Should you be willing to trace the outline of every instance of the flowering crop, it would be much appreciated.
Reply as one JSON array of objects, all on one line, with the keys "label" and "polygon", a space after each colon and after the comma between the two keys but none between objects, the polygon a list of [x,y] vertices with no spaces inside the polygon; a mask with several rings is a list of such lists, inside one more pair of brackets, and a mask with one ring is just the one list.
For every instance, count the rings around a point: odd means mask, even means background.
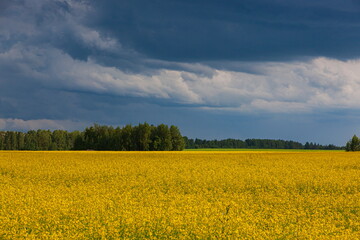
[{"label": "flowering crop", "polygon": [[133,152],[10,152],[0,152],[0,239],[213,239],[360,239],[360,155],[356,153],[334,152]]}]

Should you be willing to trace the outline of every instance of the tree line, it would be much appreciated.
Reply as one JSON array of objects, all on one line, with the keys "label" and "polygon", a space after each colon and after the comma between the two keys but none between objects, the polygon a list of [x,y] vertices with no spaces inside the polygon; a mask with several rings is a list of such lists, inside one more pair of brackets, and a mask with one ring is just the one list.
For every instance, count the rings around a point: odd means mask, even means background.
[{"label": "tree line", "polygon": [[122,128],[95,124],[87,128],[83,131],[77,131],[69,132],[65,130],[56,130],[52,131],[48,130],[31,130],[27,132],[7,131],[0,131],[0,150],[102,150],[125,151],[179,151],[185,149],[185,141],[178,128],[172,125],[170,126],[163,124],[156,126],[144,123],[136,126],[127,125]]},{"label": "tree line", "polygon": [[322,145],[310,142],[306,142],[305,144],[299,143],[301,142],[283,140],[261,139],[249,139],[243,140],[235,139],[213,140],[197,139],[191,139],[184,137],[186,145],[186,148],[190,149],[207,148],[238,148],[261,149],[317,149],[330,150],[341,149],[343,148],[331,144],[329,145]]},{"label": "tree line", "polygon": [[[77,131],[69,132],[65,130],[31,130],[27,132],[7,131],[0,131],[0,150],[102,150],[125,151],[166,151],[170,150],[175,151],[179,151],[185,148],[189,149],[206,148],[225,148],[274,149],[320,149],[329,150],[342,149],[344,148],[333,145],[322,145],[310,142],[304,144],[294,141],[263,139],[249,139],[243,140],[235,139],[213,140],[197,139],[192,139],[182,136],[177,126],[169,126],[162,124],[156,126],[143,123],[136,126],[127,125],[122,128],[95,124],[91,127],[87,127],[84,131]],[[348,151],[356,151],[360,150],[360,140],[355,136],[347,144],[345,148]]]},{"label": "tree line", "polygon": [[348,151],[360,151],[360,139],[355,135],[354,135],[351,140],[349,140],[346,144],[345,150]]}]

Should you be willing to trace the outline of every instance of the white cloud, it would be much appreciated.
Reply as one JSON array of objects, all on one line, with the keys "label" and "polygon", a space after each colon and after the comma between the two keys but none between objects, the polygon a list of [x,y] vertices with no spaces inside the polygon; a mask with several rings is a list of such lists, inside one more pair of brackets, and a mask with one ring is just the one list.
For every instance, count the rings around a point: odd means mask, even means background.
[{"label": "white cloud", "polygon": [[18,119],[4,118],[0,118],[0,130],[16,130],[20,131],[29,130],[46,129],[54,130],[58,129],[65,130],[73,130],[80,129],[80,130],[88,126],[88,123],[71,121],[72,120],[60,120],[40,119],[28,120]]},{"label": "white cloud", "polygon": [[[23,5],[13,5],[4,16],[0,16],[0,41],[9,44],[0,44],[0,69],[3,75],[12,76],[14,79],[0,79],[2,82],[27,81],[27,84],[45,88],[73,91],[85,91],[103,94],[163,99],[175,103],[194,105],[206,109],[234,111],[304,112],[319,109],[350,108],[360,109],[360,60],[343,61],[325,58],[315,58],[309,61],[289,62],[272,62],[230,63],[234,71],[222,70],[199,63],[180,63],[163,61],[152,59],[136,59],[146,72],[132,73],[113,66],[106,66],[98,62],[95,56],[90,56],[87,60],[81,61],[73,58],[51,42],[68,34],[89,48],[118,54],[122,51],[132,57],[137,54],[128,49],[123,49],[119,41],[108,36],[97,29],[93,29],[82,23],[82,19],[95,10],[82,1],[64,0],[60,1],[44,0],[25,0]],[[256,73],[244,72],[248,67]],[[43,23],[36,23],[42,19]]]},{"label": "white cloud", "polygon": [[125,72],[115,67],[107,67],[99,64],[91,58],[86,61],[75,60],[68,55],[54,48],[25,47],[21,44],[17,44],[7,52],[0,54],[0,63],[16,66],[23,78],[31,78],[34,83],[38,83],[42,86],[54,89],[77,90],[116,95],[165,99],[174,103],[203,105],[207,109],[220,109],[236,111],[302,112],[317,109],[350,108],[360,108],[360,60],[343,61],[325,58],[318,58],[305,62],[275,63],[254,63],[257,74],[241,72],[211,69],[211,74],[194,73],[194,68],[205,69],[209,72],[207,67],[200,64],[187,71],[160,69],[150,74],[138,74]]}]

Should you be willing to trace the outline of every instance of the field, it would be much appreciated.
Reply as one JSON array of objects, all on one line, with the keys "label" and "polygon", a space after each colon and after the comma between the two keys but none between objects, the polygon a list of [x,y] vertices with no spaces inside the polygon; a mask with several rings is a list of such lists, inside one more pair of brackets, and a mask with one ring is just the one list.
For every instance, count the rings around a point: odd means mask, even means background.
[{"label": "field", "polygon": [[0,239],[203,239],[360,239],[360,154],[340,152],[232,152],[191,151],[187,152],[0,152]]}]

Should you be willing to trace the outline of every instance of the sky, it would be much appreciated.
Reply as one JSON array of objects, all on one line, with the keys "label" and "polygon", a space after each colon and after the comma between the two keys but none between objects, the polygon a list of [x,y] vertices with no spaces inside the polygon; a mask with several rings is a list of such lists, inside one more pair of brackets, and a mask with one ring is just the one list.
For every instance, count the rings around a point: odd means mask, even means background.
[{"label": "sky", "polygon": [[342,145],[355,134],[360,135],[360,0],[299,0],[295,1],[283,0],[152,0],[0,0],[0,129],[22,131],[33,129],[52,129],[81,130],[94,123],[117,126],[147,122],[156,125],[162,123],[178,126],[183,135],[193,138],[217,139],[234,138],[241,139],[252,138],[279,139]]}]

